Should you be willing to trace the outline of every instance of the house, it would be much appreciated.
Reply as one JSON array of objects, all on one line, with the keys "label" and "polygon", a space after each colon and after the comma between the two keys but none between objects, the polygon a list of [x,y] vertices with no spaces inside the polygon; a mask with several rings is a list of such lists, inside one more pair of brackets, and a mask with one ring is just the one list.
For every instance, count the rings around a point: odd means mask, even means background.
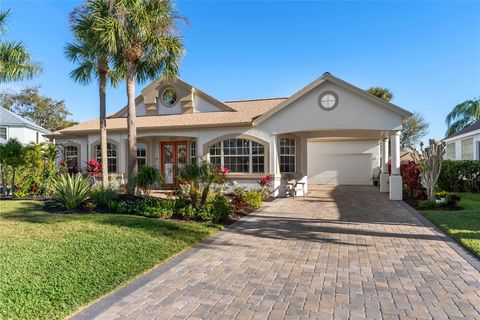
[{"label": "house", "polygon": [[447,147],[445,158],[451,160],[480,160],[480,121],[478,121],[457,132],[450,135],[443,140],[447,144],[446,149]]},{"label": "house", "polygon": [[[138,156],[139,165],[146,163],[160,169],[164,176],[166,186],[173,186],[176,181],[176,172],[187,164],[200,158],[230,170],[228,178],[238,184],[255,184],[265,174],[273,175],[274,195],[282,195],[286,178],[294,177],[308,184],[336,184],[371,185],[374,178],[380,178],[380,192],[390,192],[390,199],[397,200],[402,198],[402,181],[399,173],[400,161],[400,134],[403,122],[411,116],[410,112],[376,97],[326,72],[319,78],[289,97],[222,102],[183,81],[178,79],[169,83],[158,79],[149,84],[136,99]],[[100,159],[99,120],[95,119],[55,132],[52,136],[64,148],[65,160],[73,166],[79,166],[89,159]],[[110,173],[127,175],[127,108],[125,107],[107,118],[108,138],[108,168]],[[387,164],[390,152],[392,156],[392,176],[388,175]]]},{"label": "house", "polygon": [[47,135],[50,133],[48,130],[41,127],[31,121],[24,118],[0,106],[0,144],[6,143],[7,140],[11,138],[15,138],[19,140],[22,144],[37,143],[48,141]]}]

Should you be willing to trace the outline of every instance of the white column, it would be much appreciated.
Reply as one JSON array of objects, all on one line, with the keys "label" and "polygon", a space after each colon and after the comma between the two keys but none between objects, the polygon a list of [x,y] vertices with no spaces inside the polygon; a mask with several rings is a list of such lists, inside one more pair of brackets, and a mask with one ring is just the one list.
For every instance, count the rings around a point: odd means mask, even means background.
[{"label": "white column", "polygon": [[400,174],[400,132],[395,132],[391,137],[391,173],[389,186],[390,192],[390,200],[402,200],[403,193],[402,182],[402,178]]},{"label": "white column", "polygon": [[382,161],[381,165],[380,186],[380,192],[389,192],[389,178],[388,165],[387,167],[389,156],[389,139],[385,137],[382,141]]},{"label": "white column", "polygon": [[270,172],[273,177],[272,188],[274,198],[275,197],[285,197],[285,189],[282,183],[280,170],[279,159],[279,136],[275,135],[271,137],[270,156]]}]

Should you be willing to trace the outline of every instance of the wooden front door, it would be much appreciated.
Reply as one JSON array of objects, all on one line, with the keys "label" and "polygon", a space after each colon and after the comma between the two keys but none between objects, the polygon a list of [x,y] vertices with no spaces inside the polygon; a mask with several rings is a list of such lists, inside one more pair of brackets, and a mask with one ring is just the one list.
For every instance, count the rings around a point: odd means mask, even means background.
[{"label": "wooden front door", "polygon": [[161,142],[161,163],[162,173],[164,177],[164,184],[168,186],[172,186],[176,184],[176,177],[180,171],[186,166],[188,157],[187,152],[187,142],[183,141],[179,142],[175,141],[176,142]]}]

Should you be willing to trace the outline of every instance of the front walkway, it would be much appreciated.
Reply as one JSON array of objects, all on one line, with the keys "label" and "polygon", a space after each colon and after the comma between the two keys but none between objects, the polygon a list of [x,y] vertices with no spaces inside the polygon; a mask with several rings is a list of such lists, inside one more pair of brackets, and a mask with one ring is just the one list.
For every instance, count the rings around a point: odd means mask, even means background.
[{"label": "front walkway", "polygon": [[312,191],[308,199],[280,199],[268,204],[266,209],[250,216],[129,285],[88,308],[73,318],[78,319],[185,319],[304,319],[308,318],[329,319],[333,317],[340,319],[415,319],[443,319],[480,319],[480,272],[452,249],[448,238],[423,225],[401,202],[388,201],[388,194],[382,194],[374,187],[324,187]]}]

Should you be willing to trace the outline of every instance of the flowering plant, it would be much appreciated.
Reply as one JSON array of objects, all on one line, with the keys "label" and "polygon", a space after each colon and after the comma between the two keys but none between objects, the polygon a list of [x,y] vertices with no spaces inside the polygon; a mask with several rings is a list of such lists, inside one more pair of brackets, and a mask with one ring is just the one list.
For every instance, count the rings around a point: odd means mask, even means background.
[{"label": "flowering plant", "polygon": [[225,175],[226,173],[227,175],[230,171],[228,168],[224,167],[220,169],[220,172]]},{"label": "flowering plant", "polygon": [[262,188],[263,187],[264,187],[269,185],[272,179],[272,176],[270,175],[264,175],[258,182]]},{"label": "flowering plant", "polygon": [[101,163],[98,161],[94,159],[93,159],[86,162],[87,166],[87,171],[89,175],[93,177],[97,177],[101,176]]}]

